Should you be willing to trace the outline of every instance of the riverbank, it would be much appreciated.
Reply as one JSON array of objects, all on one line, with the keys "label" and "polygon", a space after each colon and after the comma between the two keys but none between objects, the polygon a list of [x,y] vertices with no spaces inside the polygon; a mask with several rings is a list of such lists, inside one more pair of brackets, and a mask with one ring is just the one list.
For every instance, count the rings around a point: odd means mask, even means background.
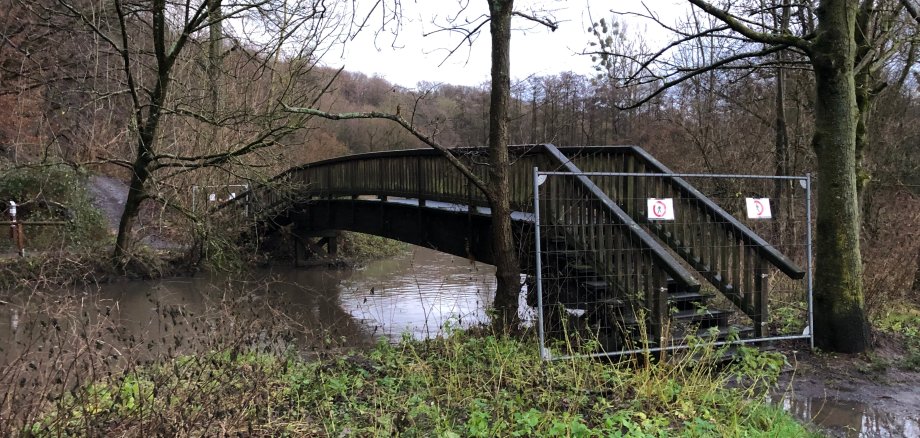
[{"label": "riverbank", "polygon": [[[228,341],[252,338],[257,345],[270,340],[317,361],[343,357],[349,349],[365,350],[381,337],[395,342],[403,332],[418,340],[444,335],[443,326],[473,326],[487,321],[486,311],[494,285],[493,268],[417,247],[398,256],[377,260],[358,270],[319,268],[295,269],[279,263],[273,267],[254,270],[243,276],[201,273],[195,276],[151,281],[123,281],[86,288],[27,289],[14,299],[0,297],[0,332],[5,341],[0,356],[12,361],[8,367],[0,367],[0,386],[13,411],[28,411],[27,406],[45,399],[62,400],[74,387],[75,381],[50,391],[61,369],[66,370],[83,385],[101,375],[121,376],[127,370],[138,370],[141,364],[171,364],[184,354],[205,356]],[[879,336],[876,353],[860,355],[811,354],[803,342],[780,347],[790,365],[780,376],[779,393],[769,399],[805,422],[815,422],[829,429],[832,436],[851,436],[861,430],[872,436],[872,430],[892,431],[891,436],[908,436],[917,418],[909,395],[916,386],[904,379],[912,356],[908,345],[920,345],[915,338],[907,338],[920,324],[897,314],[880,323],[888,332],[899,330],[903,337]],[[288,355],[271,353],[273,360],[288,360]],[[531,357],[529,366],[541,367],[539,359]],[[43,269],[45,278],[54,278],[54,270]],[[525,340],[525,348],[537,348]],[[26,387],[18,386],[25,377]]]},{"label": "riverbank", "polygon": [[[89,245],[67,249],[28,251],[26,257],[20,257],[14,253],[0,254],[0,290],[25,289],[55,289],[63,287],[90,285],[120,281],[149,280],[174,277],[185,277],[205,271],[224,272],[238,271],[268,264],[293,264],[292,260],[261,254],[235,254],[232,261],[223,260],[220,266],[211,266],[208,260],[191,259],[184,249],[159,238],[154,238],[161,247],[139,246],[125,263],[117,264],[108,256],[112,250],[110,246],[101,244]],[[392,257],[407,250],[407,244],[382,238],[354,233],[344,233],[339,257],[326,260],[316,266],[354,269],[372,261]],[[225,251],[221,256],[228,257]]]},{"label": "riverbank", "polygon": [[[811,433],[780,410],[765,403],[762,396],[775,376],[777,356],[745,349],[743,359],[717,373],[708,362],[688,359],[657,364],[642,360],[611,364],[589,359],[552,362],[541,361],[532,342],[500,336],[454,332],[445,337],[421,341],[406,339],[396,345],[382,342],[368,352],[350,354],[323,361],[304,361],[295,355],[226,351],[193,357],[181,357],[164,364],[136,368],[82,387],[34,418],[27,426],[35,434],[163,435],[432,436],[656,436],[676,434],[686,436],[806,436]],[[730,387],[733,381],[745,381],[744,387]],[[702,357],[715,357],[715,351],[705,350]]]}]

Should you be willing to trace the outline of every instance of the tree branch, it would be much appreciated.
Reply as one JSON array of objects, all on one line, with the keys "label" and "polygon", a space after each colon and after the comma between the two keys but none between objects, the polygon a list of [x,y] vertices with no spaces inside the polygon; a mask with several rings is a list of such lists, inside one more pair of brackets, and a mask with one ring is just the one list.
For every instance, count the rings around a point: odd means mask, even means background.
[{"label": "tree branch", "polygon": [[666,90],[701,74],[721,68],[733,62],[749,58],[762,57],[788,48],[788,46],[782,45],[770,46],[761,50],[752,52],[747,52],[728,57],[703,67],[692,70],[686,74],[665,82],[653,92],[640,100],[625,106],[614,105],[621,110],[634,109],[649,101],[662,93]]},{"label": "tree branch", "polygon": [[744,24],[741,20],[724,10],[718,8],[704,0],[689,0],[690,3],[698,7],[708,14],[720,20],[737,32],[753,41],[767,44],[797,47],[809,53],[811,49],[811,44],[807,39],[787,34],[778,35],[761,32],[756,31]]},{"label": "tree branch", "polygon": [[542,25],[548,28],[553,32],[557,30],[559,25],[558,22],[545,18],[538,17],[521,12],[517,11],[513,11],[512,15],[518,16]]},{"label": "tree branch", "polygon": [[911,17],[920,25],[920,11],[917,6],[913,4],[911,0],[900,0],[901,4]]}]

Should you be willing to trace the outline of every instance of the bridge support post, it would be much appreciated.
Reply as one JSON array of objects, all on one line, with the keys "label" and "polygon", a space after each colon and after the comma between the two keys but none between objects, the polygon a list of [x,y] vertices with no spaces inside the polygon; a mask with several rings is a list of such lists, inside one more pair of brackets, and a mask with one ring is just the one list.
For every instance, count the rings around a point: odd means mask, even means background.
[{"label": "bridge support post", "polygon": [[295,236],[293,239],[294,251],[294,263],[295,267],[304,267],[308,266],[308,261],[309,257],[306,245],[304,241],[300,238]]},{"label": "bridge support post", "polygon": [[[332,230],[318,233],[314,233],[308,236],[293,236],[294,252],[294,261],[296,267],[306,267],[325,264],[333,261],[337,256],[340,233],[336,231]],[[319,238],[315,243],[314,238]]]}]

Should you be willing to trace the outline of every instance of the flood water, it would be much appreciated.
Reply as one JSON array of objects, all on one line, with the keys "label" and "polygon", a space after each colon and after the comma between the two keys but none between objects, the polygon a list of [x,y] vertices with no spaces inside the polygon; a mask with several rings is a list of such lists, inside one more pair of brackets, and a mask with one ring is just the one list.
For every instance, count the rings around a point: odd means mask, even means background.
[{"label": "flood water", "polygon": [[127,344],[137,347],[137,356],[171,354],[180,350],[193,351],[217,343],[228,332],[243,335],[275,336],[283,331],[294,334],[284,338],[307,352],[325,349],[368,346],[382,337],[394,339],[404,336],[422,338],[440,335],[448,328],[468,327],[485,321],[495,283],[494,267],[414,246],[411,251],[355,269],[293,268],[285,265],[255,270],[244,280],[232,280],[220,275],[108,284],[95,287],[44,293],[23,293],[0,302],[0,366],[48,342],[49,328],[64,334],[80,329],[97,333],[103,341],[113,346]]},{"label": "flood water", "polygon": [[840,437],[920,437],[920,423],[916,413],[911,417],[902,416],[880,409],[874,408],[869,403],[840,399],[832,399],[816,397],[812,398],[798,398],[792,397],[780,402],[784,408],[801,419],[810,421],[822,428],[828,435]]},{"label": "flood water", "polygon": [[[244,339],[248,342],[279,343],[307,354],[334,354],[342,348],[369,346],[380,340],[410,336],[418,339],[440,335],[450,328],[464,327],[488,321],[485,310],[490,304],[495,281],[493,267],[414,246],[405,254],[371,263],[361,269],[298,269],[280,266],[253,271],[247,280],[231,280],[217,275],[138,282],[127,282],[74,290],[24,293],[11,297],[0,297],[0,370],[23,369],[60,369],[80,360],[95,360],[87,352],[93,349],[100,356],[127,363],[188,353]],[[919,437],[920,429],[917,413],[893,412],[833,396],[803,397],[779,394],[772,401],[803,420],[813,422],[832,436],[857,437]]]}]

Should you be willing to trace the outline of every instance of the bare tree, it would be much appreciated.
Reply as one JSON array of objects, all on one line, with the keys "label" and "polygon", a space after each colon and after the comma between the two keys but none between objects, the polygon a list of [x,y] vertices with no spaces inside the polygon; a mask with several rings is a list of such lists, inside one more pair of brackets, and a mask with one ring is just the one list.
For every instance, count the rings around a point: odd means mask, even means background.
[{"label": "bare tree", "polygon": [[[489,25],[492,45],[491,50],[491,85],[489,111],[489,134],[488,181],[481,180],[443,145],[418,130],[416,126],[398,113],[394,114],[380,112],[332,113],[312,108],[300,108],[289,106],[289,111],[302,114],[308,114],[335,120],[380,118],[391,120],[401,125],[426,144],[438,150],[478,188],[485,194],[492,211],[492,250],[496,268],[497,289],[493,306],[497,313],[497,323],[506,327],[516,326],[518,322],[518,298],[521,286],[519,261],[517,257],[512,234],[509,177],[510,163],[508,144],[510,138],[509,113],[511,102],[510,62],[511,20],[513,16],[519,16],[554,30],[557,23],[532,13],[514,10],[514,0],[488,0],[489,14],[463,24],[444,27],[443,31],[458,32],[463,36],[461,42],[448,52],[452,54],[466,43],[471,44],[483,27]],[[469,4],[463,4],[460,9],[465,9]],[[459,23],[459,14],[453,17]]]},{"label": "bare tree", "polygon": [[[860,226],[859,195],[861,191],[862,153],[866,143],[864,125],[870,109],[868,95],[874,91],[870,76],[885,65],[893,50],[910,40],[896,37],[907,21],[905,13],[910,10],[910,0],[835,0],[787,2],[782,3],[757,1],[715,3],[704,0],[688,0],[695,10],[716,19],[716,24],[697,30],[672,27],[664,23],[650,10],[641,15],[656,22],[674,33],[675,39],[659,51],[637,54],[613,52],[602,47],[594,54],[604,59],[623,59],[636,64],[635,73],[617,80],[627,85],[654,85],[653,90],[624,106],[635,107],[649,101],[672,87],[719,69],[750,69],[776,65],[776,53],[789,52],[789,57],[780,58],[784,67],[802,67],[794,61],[801,58],[813,72],[815,82],[814,99],[815,131],[812,144],[817,158],[818,184],[815,325],[816,344],[822,348],[845,352],[863,352],[869,345],[868,324],[864,309],[859,236]],[[670,54],[674,48],[712,38],[731,43],[731,49],[701,64],[688,65],[676,64]]]},{"label": "bare tree", "polygon": [[306,119],[282,112],[278,100],[287,99],[303,103],[315,102],[325,89],[316,79],[321,75],[309,75],[328,42],[339,37],[339,12],[322,0],[248,0],[224,4],[219,0],[176,2],[165,0],[118,0],[79,6],[66,0],[57,0],[56,7],[45,13],[67,16],[101,40],[101,49],[120,61],[120,83],[124,94],[130,98],[131,114],[129,133],[135,143],[130,157],[102,156],[103,162],[116,164],[130,170],[130,187],[118,230],[113,254],[117,261],[130,254],[135,224],[144,201],[153,201],[189,214],[175,197],[184,190],[167,182],[197,170],[211,168],[235,173],[248,166],[269,161],[274,157],[261,155],[266,148],[283,145],[286,138],[306,126]]}]

